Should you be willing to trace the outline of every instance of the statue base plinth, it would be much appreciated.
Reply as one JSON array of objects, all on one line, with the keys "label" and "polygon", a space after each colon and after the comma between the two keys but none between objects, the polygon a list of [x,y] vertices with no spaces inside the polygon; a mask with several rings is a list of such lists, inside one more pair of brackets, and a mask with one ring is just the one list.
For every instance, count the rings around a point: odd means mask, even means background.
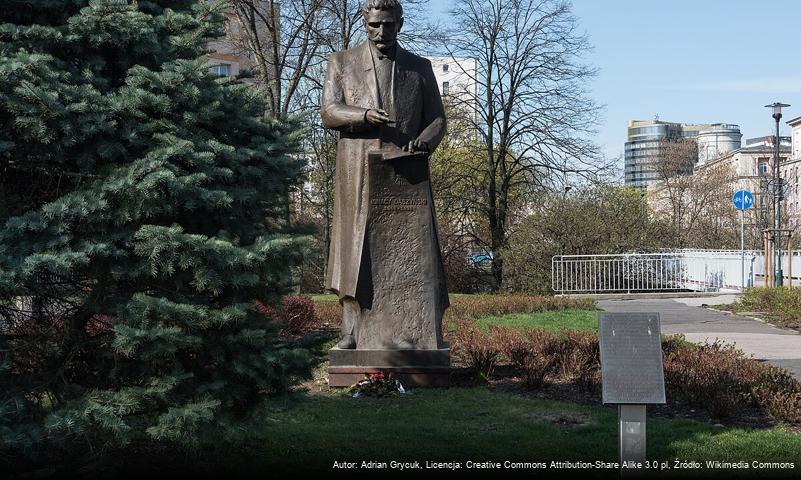
[{"label": "statue base plinth", "polygon": [[450,365],[450,348],[446,348],[434,350],[350,350],[334,348],[329,351],[330,366],[328,371],[330,387],[348,387],[363,379],[365,374],[381,372],[390,373],[405,386],[426,386],[437,387],[450,386],[450,380],[452,369]]}]

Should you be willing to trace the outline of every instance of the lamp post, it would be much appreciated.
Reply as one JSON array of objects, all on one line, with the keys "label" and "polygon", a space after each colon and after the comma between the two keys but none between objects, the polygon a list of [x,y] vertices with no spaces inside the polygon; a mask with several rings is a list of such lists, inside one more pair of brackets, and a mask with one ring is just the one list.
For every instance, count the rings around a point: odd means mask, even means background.
[{"label": "lamp post", "polygon": [[775,254],[774,279],[774,287],[781,287],[783,284],[783,276],[781,260],[781,203],[783,195],[783,188],[780,173],[780,135],[779,131],[782,115],[781,111],[783,107],[789,107],[790,105],[777,102],[766,106],[767,108],[771,108],[776,124],[774,171],[773,191],[774,203],[774,225],[773,238]]}]

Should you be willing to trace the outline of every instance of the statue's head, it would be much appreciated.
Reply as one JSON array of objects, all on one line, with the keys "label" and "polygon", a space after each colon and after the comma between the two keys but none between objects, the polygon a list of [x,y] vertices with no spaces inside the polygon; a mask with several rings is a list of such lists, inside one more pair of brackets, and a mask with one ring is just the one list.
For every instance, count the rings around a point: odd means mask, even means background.
[{"label": "statue's head", "polygon": [[380,51],[384,52],[389,50],[396,45],[397,35],[400,31],[403,24],[403,10],[399,0],[367,0],[362,7],[368,38]]}]

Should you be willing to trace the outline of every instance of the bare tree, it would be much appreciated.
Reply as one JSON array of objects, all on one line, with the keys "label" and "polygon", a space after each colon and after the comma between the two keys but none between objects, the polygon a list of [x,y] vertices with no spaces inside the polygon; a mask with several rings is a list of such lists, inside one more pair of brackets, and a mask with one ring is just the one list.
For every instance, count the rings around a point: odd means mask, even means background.
[{"label": "bare tree", "polygon": [[659,141],[657,160],[651,168],[658,182],[651,190],[650,201],[655,210],[668,218],[675,234],[673,246],[681,247],[686,246],[685,226],[691,225],[697,215],[697,210],[693,212],[691,195],[694,188],[695,178],[691,175],[694,166],[698,159],[698,147],[696,141],[690,139],[676,138]]},{"label": "bare tree", "polygon": [[236,42],[242,54],[252,61],[259,84],[265,88],[268,101],[268,115],[281,116],[297,109],[295,102],[303,81],[309,79],[308,73],[313,66],[323,61],[320,54],[322,47],[319,34],[321,27],[324,23],[324,4],[329,0],[294,0],[290,2],[281,2],[274,0],[229,0],[240,30],[232,40]]},{"label": "bare tree", "polygon": [[577,19],[571,15],[569,4],[559,0],[457,0],[450,17],[454,26],[443,40],[443,47],[457,64],[462,57],[476,58],[478,66],[471,79],[478,86],[474,93],[457,97],[463,108],[475,112],[468,117],[480,135],[471,157],[480,159],[479,197],[476,207],[486,222],[486,234],[477,233],[476,241],[493,253],[492,269],[496,287],[502,286],[503,262],[500,253],[507,243],[510,226],[514,220],[513,192],[529,193],[558,182],[571,175],[591,176],[603,167],[596,146],[587,139],[594,131],[600,109],[588,96],[586,85],[596,74],[595,69],[581,62],[581,56],[589,47],[586,36],[578,32]]},{"label": "bare tree", "polygon": [[326,257],[330,244],[330,230],[333,217],[334,195],[334,186],[336,163],[336,144],[337,138],[334,132],[323,129],[311,129],[307,138],[309,163],[308,168],[308,190],[304,190],[305,202],[313,207],[314,211],[313,216],[319,221],[324,250]]},{"label": "bare tree", "polygon": [[[323,68],[328,56],[333,52],[352,47],[363,38],[361,0],[228,0],[237,26],[236,32],[229,35],[241,54],[252,61],[259,84],[265,88],[269,105],[268,115],[277,116],[308,111],[317,107],[314,95],[309,93],[322,88]],[[406,14],[408,27],[404,30],[402,39],[407,43],[418,43],[431,29],[413,28],[418,22],[418,8],[413,8]],[[429,0],[407,0],[404,4],[410,7],[419,7]]]},{"label": "bare tree", "polygon": [[649,202],[657,213],[668,220],[672,226],[671,245],[664,245],[682,248],[690,247],[701,248],[720,248],[733,247],[735,239],[736,212],[731,208],[730,201],[736,179],[736,175],[731,165],[722,162],[713,164],[694,170],[698,157],[698,147],[696,141],[691,139],[678,138],[664,140],[659,143],[658,160],[652,170],[656,175],[658,183],[649,189]]}]

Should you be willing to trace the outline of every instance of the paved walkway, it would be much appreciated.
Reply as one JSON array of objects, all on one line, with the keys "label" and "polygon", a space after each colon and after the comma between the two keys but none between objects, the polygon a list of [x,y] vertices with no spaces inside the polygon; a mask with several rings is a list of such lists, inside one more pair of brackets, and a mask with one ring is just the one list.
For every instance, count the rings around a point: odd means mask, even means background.
[{"label": "paved walkway", "polygon": [[736,299],[736,295],[722,295],[717,297],[695,298],[606,300],[598,300],[599,307],[610,312],[659,312],[663,334],[684,334],[687,340],[698,343],[711,342],[717,339],[734,344],[741,350],[757,359],[768,361],[773,364],[788,369],[796,378],[801,379],[801,333],[777,328],[751,318],[714,311],[701,307],[702,304],[728,304]]}]

